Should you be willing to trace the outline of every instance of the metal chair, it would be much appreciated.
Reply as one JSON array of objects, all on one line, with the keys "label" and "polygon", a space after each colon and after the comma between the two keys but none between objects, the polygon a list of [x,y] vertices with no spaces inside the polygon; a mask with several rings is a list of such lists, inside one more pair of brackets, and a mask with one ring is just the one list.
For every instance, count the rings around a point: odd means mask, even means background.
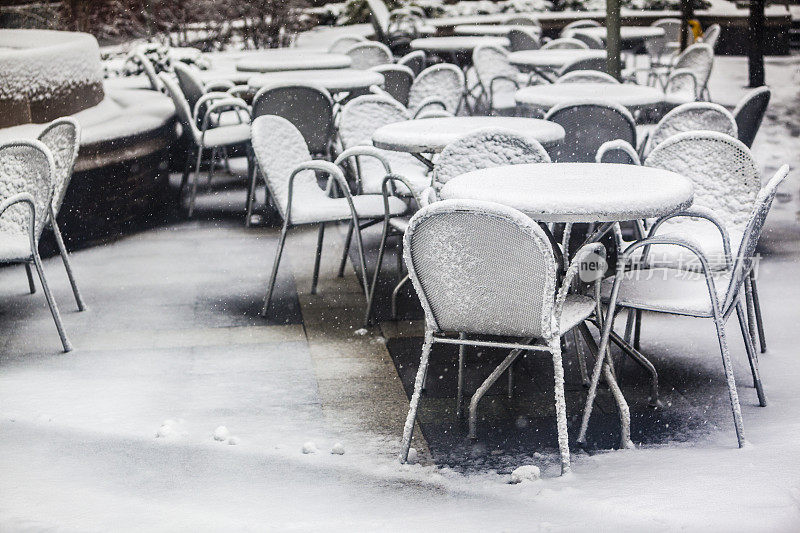
[{"label": "metal chair", "polygon": [[[72,290],[79,311],[84,311],[86,307],[75,279],[67,250],[59,227],[56,218],[59,212],[71,179],[80,146],[80,127],[77,121],[69,116],[52,121],[37,137],[50,151],[54,160],[54,172],[52,177],[53,191],[51,206],[47,219],[54,235]],[[25,263],[28,274],[28,280],[32,279],[29,264]],[[33,284],[30,291],[34,290]]]},{"label": "metal chair", "polygon": [[594,160],[598,163],[610,163],[625,164],[642,165],[639,156],[635,148],[627,142],[619,139],[604,142],[598,150]]},{"label": "metal chair", "polygon": [[619,84],[620,82],[612,76],[602,71],[589,69],[587,70],[580,69],[576,70],[570,70],[565,73],[560,75],[553,83],[600,83]]},{"label": "metal chair", "polygon": [[435,33],[435,28],[425,26],[423,19],[414,8],[404,8],[389,10],[383,0],[366,0],[370,10],[370,19],[378,41],[394,49],[404,48],[414,38]]},{"label": "metal chair", "polygon": [[580,28],[601,27],[600,23],[594,20],[588,19],[581,19],[569,23],[563,27],[560,33],[561,36],[567,36],[572,30]]},{"label": "metal chair", "polygon": [[762,121],[769,104],[771,92],[768,87],[764,86],[752,90],[738,103],[732,113],[738,126],[738,134],[739,138],[746,146],[751,147],[760,127]]},{"label": "metal chair", "polygon": [[712,47],[705,43],[695,43],[688,47],[675,59],[667,81],[664,86],[667,93],[671,81],[676,73],[681,73],[684,77],[688,72],[694,77],[695,85],[695,99],[701,99],[710,100],[710,95],[707,86],[713,66],[714,58],[714,53]]},{"label": "metal chair", "polygon": [[337,54],[343,54],[351,47],[356,44],[367,41],[364,37],[356,34],[348,34],[337,38],[328,48],[328,53]]},{"label": "metal chair", "polygon": [[425,52],[421,50],[413,51],[403,56],[398,60],[397,65],[406,66],[412,70],[415,76],[417,76],[424,70],[426,63],[426,57]]},{"label": "metal chair", "polygon": [[442,63],[427,68],[420,73],[414,81],[409,92],[409,101],[408,108],[413,117],[428,106],[440,107],[453,114],[457,114],[465,92],[465,77],[463,71],[455,65]]},{"label": "metal chair", "polygon": [[472,55],[473,65],[478,78],[479,92],[476,96],[478,102],[484,101],[485,108],[491,114],[497,111],[503,114],[513,114],[516,110],[517,104],[514,96],[518,88],[529,85],[530,77],[521,72],[508,61],[508,50],[501,47],[492,45],[480,45],[475,48]]},{"label": "metal chair", "polygon": [[[53,180],[56,170],[52,153],[41,141],[17,141],[0,145],[0,264],[34,264],[61,341],[64,353],[72,350],[72,346],[64,330],[59,311],[46,279],[38,249],[39,240],[49,218],[53,218]],[[32,277],[29,270],[29,285],[33,286]]]},{"label": "metal chair", "polygon": [[627,109],[615,103],[598,100],[589,100],[570,104],[564,104],[554,107],[547,112],[544,119],[558,123],[564,127],[566,134],[565,139],[549,152],[555,162],[593,162],[600,146],[607,141],[621,139],[634,146],[636,145],[636,130],[634,118]]},{"label": "metal chair", "polygon": [[[213,100],[228,98],[249,90],[247,86],[236,86],[228,80],[219,80],[209,83],[204,83],[197,74],[197,70],[180,62],[175,62],[173,68],[180,87],[195,116],[201,115],[204,110],[204,106],[210,105]],[[242,122],[233,118],[237,122]]]},{"label": "metal chair", "polygon": [[672,71],[668,76],[664,88],[665,95],[664,100],[666,108],[669,109],[688,103],[700,100],[698,90],[697,79],[694,72],[689,69],[678,69]]},{"label": "metal chair", "polygon": [[719,37],[721,33],[721,26],[715,23],[708,27],[703,33],[701,42],[703,42],[711,46],[715,51]]},{"label": "metal chair", "polygon": [[[310,152],[299,130],[288,120],[278,116],[264,115],[255,119],[252,124],[253,149],[258,166],[265,179],[267,189],[283,221],[279,242],[267,288],[261,315],[266,316],[270,306],[278,269],[288,230],[299,225],[319,224],[319,230],[312,283],[311,294],[316,294],[325,224],[331,222],[350,221],[357,228],[361,219],[382,219],[384,215],[383,198],[378,195],[351,195],[349,187],[340,169],[332,163],[325,161],[312,161]],[[327,174],[330,178],[328,190],[334,181],[345,195],[341,198],[333,198],[318,186],[316,172]],[[361,233],[359,229],[356,235],[365,298],[369,298],[369,292]],[[403,214],[407,206],[399,199],[393,198],[389,206],[391,214]]]},{"label": "metal chair", "polygon": [[[596,301],[591,297],[568,292],[580,263],[591,254],[605,254],[602,245],[595,243],[582,248],[569,268],[561,285],[557,287],[558,264],[548,237],[539,225],[521,212],[506,206],[487,202],[449,200],[434,203],[422,209],[411,219],[404,238],[404,260],[425,313],[425,339],[404,429],[400,460],[407,461],[418,407],[434,343],[459,345],[457,411],[460,415],[466,346],[512,349],[509,354],[481,385],[470,401],[469,412],[470,438],[476,435],[478,401],[524,351],[551,353],[554,367],[555,407],[562,475],[571,471],[560,339],[564,334],[583,323],[595,311]],[[510,341],[483,340],[486,336],[513,337]],[[599,291],[599,280],[593,285]]]},{"label": "metal chair", "polygon": [[404,65],[387,64],[374,67],[370,69],[382,74],[384,78],[383,90],[403,105],[407,107],[409,97],[410,89],[415,77],[415,75],[412,69]]},{"label": "metal chair", "polygon": [[541,46],[541,50],[554,49],[589,49],[586,43],[580,40],[570,37],[559,37],[561,38],[554,39]]},{"label": "metal chair", "polygon": [[650,151],[660,143],[674,135],[681,132],[699,130],[716,131],[737,138],[737,126],[734,118],[729,111],[720,105],[708,102],[691,102],[677,107],[667,113],[649,133],[647,137],[641,140],[642,148],[641,155],[644,160]]},{"label": "metal chair", "polygon": [[[605,58],[579,58],[563,66],[559,72],[559,77],[574,71],[592,71],[602,73],[607,73],[607,66]],[[616,81],[616,79],[607,74],[607,76]],[[603,82],[608,81],[608,78],[604,78]]]},{"label": "metal chair", "polygon": [[351,68],[365,70],[378,65],[391,64],[393,61],[393,55],[389,48],[385,45],[379,42],[366,41],[357,43],[350,46],[344,53],[346,55],[350,57],[352,61]]},{"label": "metal chair", "polygon": [[510,43],[509,47],[510,51],[532,50],[541,48],[541,46],[539,33],[527,27],[519,27],[510,30],[507,35]]},{"label": "metal chair", "polygon": [[601,50],[605,50],[606,47],[602,40],[598,38],[591,35],[578,32],[571,32],[569,37],[576,39],[585,43],[589,49]]},{"label": "metal chair", "polygon": [[533,15],[521,13],[517,13],[509,16],[503,23],[505,25],[515,25],[536,27],[541,29],[541,24],[537,17]]},{"label": "metal chair", "polygon": [[133,58],[141,65],[144,72],[150,83],[152,89],[161,92],[164,90],[163,85],[160,80],[151,61],[147,58],[145,54],[140,51],[136,51],[133,55]]},{"label": "metal chair", "polygon": [[645,39],[644,44],[649,61],[649,69],[668,67],[670,63],[664,59],[665,54],[671,57],[672,50],[667,46],[671,43],[675,43],[679,41],[682,24],[681,20],[677,18],[663,18],[656,21],[650,26],[664,29],[664,36],[656,36]]},{"label": "metal chair", "polygon": [[[758,194],[748,218],[734,260],[728,254],[726,272],[716,275],[709,266],[709,261],[700,245],[687,235],[655,235],[661,222],[681,217],[704,218],[716,225],[720,237],[730,250],[730,245],[724,223],[716,218],[711,210],[694,208],[662,218],[652,229],[649,237],[628,247],[619,260],[615,278],[604,283],[603,294],[608,303],[607,319],[604,325],[599,351],[604,354],[613,325],[613,319],[618,309],[655,312],[684,316],[712,319],[715,323],[739,448],[744,446],[745,438],[739,398],[726,338],[725,324],[735,310],[744,340],[754,384],[760,405],[766,406],[766,398],[761,381],[756,351],[747,326],[747,317],[741,297],[742,288],[753,269],[753,255],[778,187],[788,174],[790,168],[784,165]],[[701,273],[689,278],[675,269],[666,269],[653,275],[646,275],[640,269],[626,270],[639,251],[646,251],[654,245],[680,247],[697,259]],[[602,360],[595,365],[578,440],[583,444],[595,396]]]}]

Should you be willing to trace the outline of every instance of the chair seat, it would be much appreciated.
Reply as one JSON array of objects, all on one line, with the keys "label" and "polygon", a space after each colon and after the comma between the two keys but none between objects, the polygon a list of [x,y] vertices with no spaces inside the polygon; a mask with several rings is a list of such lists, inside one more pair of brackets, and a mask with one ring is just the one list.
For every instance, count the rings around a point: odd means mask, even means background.
[{"label": "chair seat", "polygon": [[[679,221],[667,221],[658,230],[658,234],[684,234],[700,245],[702,251],[708,260],[711,269],[717,271],[725,270],[727,266],[725,259],[722,237],[718,229],[710,222],[703,220],[682,219]],[[698,257],[684,247],[672,245],[652,245],[648,254],[650,267],[669,268],[674,268],[701,272],[701,266]],[[743,233],[737,230],[729,230],[732,259],[737,256]],[[634,252],[634,257],[640,257],[643,247]]]},{"label": "chair seat", "polygon": [[592,314],[595,308],[595,302],[593,298],[587,296],[575,294],[568,294],[565,299],[561,314],[559,335],[562,335],[570,330],[580,323]]},{"label": "chair seat", "polygon": [[410,217],[397,217],[391,218],[389,222],[392,227],[401,232],[404,233],[408,227],[410,219]]},{"label": "chair seat", "polygon": [[[291,217],[291,224],[303,224],[347,220],[351,220],[351,211],[346,198],[330,198],[321,196],[313,198],[304,197],[301,201],[293,202]],[[353,203],[359,218],[383,218],[385,213],[383,196],[376,194],[353,195]],[[400,215],[406,212],[408,207],[401,199],[394,197],[389,197],[389,210],[392,215]]]},{"label": "chair seat", "polygon": [[669,110],[680,105],[697,101],[696,95],[689,91],[680,91],[671,93],[665,94],[664,99],[666,109]]},{"label": "chair seat", "polygon": [[[696,317],[713,317],[713,311],[704,274],[669,268],[654,268],[642,270],[632,270],[625,273],[618,294],[617,305],[623,307]],[[714,274],[714,281],[720,304],[722,306],[730,279],[729,272]],[[613,283],[613,277],[603,281],[602,296],[604,301],[608,301]]]},{"label": "chair seat", "polygon": [[209,148],[214,147],[227,146],[246,142],[250,140],[250,123],[222,126],[210,129],[206,131],[204,139],[204,146]]},{"label": "chair seat", "polygon": [[[414,188],[414,192],[418,194],[431,185],[431,180],[426,166],[408,154],[395,152],[383,151],[389,161],[392,172],[408,180]],[[382,186],[386,173],[384,167],[377,159],[370,157],[362,157],[359,163],[364,194],[382,194]],[[399,182],[394,182],[398,193],[405,195],[410,193],[407,188]]]},{"label": "chair seat", "polygon": [[0,235],[0,263],[6,263],[29,260],[33,257],[30,242],[29,236],[25,234],[11,233],[4,233]]},{"label": "chair seat", "polygon": [[507,112],[515,111],[517,106],[515,98],[515,91],[497,91],[492,96],[492,107],[494,111]]}]

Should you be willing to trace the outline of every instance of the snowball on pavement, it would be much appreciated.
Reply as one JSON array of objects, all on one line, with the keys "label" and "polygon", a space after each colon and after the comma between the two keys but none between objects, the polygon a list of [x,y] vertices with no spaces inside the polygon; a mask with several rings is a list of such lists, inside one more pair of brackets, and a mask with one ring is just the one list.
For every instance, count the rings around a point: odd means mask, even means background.
[{"label": "snowball on pavement", "polygon": [[228,438],[227,443],[230,445],[237,445],[240,443],[240,439],[239,438],[235,436],[232,436]]},{"label": "snowball on pavement", "polygon": [[512,472],[510,482],[515,484],[525,481],[535,481],[540,479],[541,475],[540,469],[534,465],[525,465],[517,468]]},{"label": "snowball on pavement", "polygon": [[354,333],[354,335],[359,336],[364,336],[368,334],[368,330],[365,328],[359,328],[361,329],[357,329]]},{"label": "snowball on pavement", "polygon": [[177,429],[177,425],[175,421],[171,420],[165,420],[156,432],[155,437],[169,439],[178,438],[182,433]]},{"label": "snowball on pavement", "polygon": [[331,454],[340,455],[344,455],[345,451],[344,446],[340,443],[336,442],[333,446],[331,450]]},{"label": "snowball on pavement", "polygon": [[222,442],[226,441],[230,435],[229,430],[224,426],[218,426],[214,431],[213,436],[214,440]]},{"label": "snowball on pavement", "polygon": [[309,442],[304,443],[302,447],[302,453],[305,454],[312,454],[317,453],[318,450],[316,446],[312,441],[307,441]]}]

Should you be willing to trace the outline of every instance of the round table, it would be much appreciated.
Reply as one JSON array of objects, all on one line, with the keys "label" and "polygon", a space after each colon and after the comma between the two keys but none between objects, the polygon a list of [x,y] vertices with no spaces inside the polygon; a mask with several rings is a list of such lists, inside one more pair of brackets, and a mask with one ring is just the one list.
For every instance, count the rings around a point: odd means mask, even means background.
[{"label": "round table", "polygon": [[433,165],[430,161],[419,154],[431,154],[441,152],[448,144],[473,131],[485,128],[501,128],[532,136],[546,147],[554,145],[564,139],[565,131],[561,126],[555,123],[538,119],[518,117],[450,117],[419,119],[388,124],[377,129],[372,135],[373,145],[380,149],[411,153],[426,164],[431,169]]},{"label": "round table", "polygon": [[[665,31],[662,27],[644,26],[622,26],[620,29],[620,38],[623,43],[634,43],[646,40],[650,38],[660,37],[665,35]],[[577,28],[568,32],[568,37],[578,33],[596,38],[602,41],[606,41],[607,31],[606,27],[593,27],[589,28]]]},{"label": "round table", "polygon": [[294,49],[278,49],[263,51],[257,54],[246,57],[237,61],[236,66],[237,71],[254,72],[272,72],[296,70],[340,69],[349,67],[352,63],[351,58],[345,55],[303,51]]},{"label": "round table", "polygon": [[541,28],[534,26],[495,24],[497,25],[487,24],[467,24],[454,27],[454,32],[456,35],[479,36],[506,36],[512,29],[521,29],[532,30],[541,33]]},{"label": "round table", "polygon": [[469,199],[495,202],[515,208],[539,222],[566,222],[609,223],[659,217],[690,207],[693,201],[693,185],[689,179],[669,171],[641,166],[603,163],[544,163],[494,167],[470,172],[454,178],[446,183],[440,191],[441,199]]},{"label": "round table", "polygon": [[511,14],[494,14],[468,15],[448,17],[433,18],[424,20],[426,25],[436,28],[443,28],[454,27],[459,25],[476,24],[486,25],[497,24],[501,24],[510,18]]},{"label": "round table", "polygon": [[415,39],[411,41],[410,45],[413,50],[423,50],[431,52],[455,53],[462,52],[470,52],[480,45],[491,45],[503,47],[509,46],[509,40],[505,37],[467,36],[454,36],[450,37],[431,37]]},{"label": "round table", "polygon": [[602,50],[570,49],[552,49],[540,50],[526,50],[513,52],[509,54],[508,59],[511,64],[525,70],[534,70],[538,68],[553,68],[557,69],[578,59],[591,58],[606,58],[606,51]]},{"label": "round table", "polygon": [[373,85],[383,86],[384,78],[381,73],[369,70],[348,69],[303,70],[268,73],[252,76],[248,81],[248,85],[255,90],[272,84],[295,83],[306,83],[318,85],[332,93],[347,92],[368,88]]},{"label": "round table", "polygon": [[610,101],[626,107],[631,112],[642,110],[655,109],[663,104],[665,96],[661,90],[653,87],[630,84],[577,83],[530,86],[519,90],[515,93],[515,99],[518,104],[526,105],[546,111],[557,105],[567,103],[574,103],[591,100]]}]

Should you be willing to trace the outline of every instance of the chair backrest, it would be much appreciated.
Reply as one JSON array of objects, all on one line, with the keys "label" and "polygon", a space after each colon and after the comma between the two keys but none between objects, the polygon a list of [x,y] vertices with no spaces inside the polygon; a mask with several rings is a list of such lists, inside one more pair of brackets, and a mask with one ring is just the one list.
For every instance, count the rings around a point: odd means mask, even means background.
[{"label": "chair backrest", "polygon": [[360,42],[350,46],[344,53],[350,57],[352,61],[351,68],[365,70],[375,66],[392,63],[393,57],[389,48],[385,45],[379,42]]},{"label": "chair backrest", "polygon": [[674,70],[683,69],[691,71],[695,76],[698,85],[697,90],[699,95],[706,86],[710,77],[713,65],[714,57],[713,49],[707,43],[695,43],[685,49],[676,59],[673,68]]},{"label": "chair backrest", "polygon": [[158,77],[154,67],[152,63],[146,55],[139,51],[137,51],[132,55],[141,66],[150,83],[152,89],[158,91],[162,90],[163,85]]},{"label": "chair backrest", "polygon": [[404,235],[404,259],[414,286],[426,315],[427,328],[437,332],[456,332],[524,337],[551,337],[554,333],[553,315],[556,281],[556,263],[549,239],[537,223],[517,210],[496,203],[462,200],[448,200],[429,204],[413,216]]},{"label": "chair backrest", "polygon": [[440,187],[456,176],[475,170],[513,164],[542,163],[550,163],[550,157],[547,152],[535,138],[504,129],[496,128],[488,128],[468,133],[445,147],[435,162],[434,171],[434,187]]},{"label": "chair backrest", "polygon": [[537,27],[541,28],[541,24],[537,17],[533,15],[529,14],[518,13],[509,16],[504,22],[505,25],[511,25],[530,26]]},{"label": "chair backrest", "polygon": [[[519,75],[520,71],[510,64],[508,57],[508,51],[501,47],[494,45],[480,45],[473,50],[472,58],[475,71],[481,84],[487,92],[490,90],[491,83],[493,79],[499,76],[509,77],[513,79]],[[494,84],[494,89],[497,90],[499,85],[503,85],[512,90],[517,89],[513,82],[500,80]]]},{"label": "chair backrest", "polygon": [[541,45],[538,33],[523,27],[521,28],[514,28],[509,31],[507,35],[510,43],[509,48],[512,51],[530,50],[539,49]]},{"label": "chair backrest", "polygon": [[[288,204],[289,182],[292,171],[300,164],[311,160],[311,155],[300,131],[290,122],[282,117],[271,115],[262,115],[253,120],[251,126],[251,136],[253,152],[271,194],[281,215],[285,218]],[[299,173],[295,178],[293,192],[294,198],[321,192],[314,172],[309,170]]]},{"label": "chair backrest", "polygon": [[586,43],[577,39],[570,37],[559,37],[561,38],[554,39],[542,45],[541,49],[587,49],[589,48]]},{"label": "chair backrest", "polygon": [[426,58],[424,50],[416,50],[405,55],[398,60],[397,64],[409,67],[413,71],[415,76],[419,75],[425,67]]},{"label": "chair backrest", "polygon": [[698,86],[697,79],[694,72],[688,69],[675,69],[670,72],[664,89],[666,94],[675,96],[680,95],[680,99],[689,102],[700,99],[702,89]]},{"label": "chair backrest", "polygon": [[73,117],[63,117],[53,121],[39,134],[38,138],[51,152],[54,162],[54,173],[52,178],[53,190],[52,206],[54,214],[58,214],[71,178],[80,147],[80,125]]},{"label": "chair backrest", "polygon": [[645,48],[651,57],[655,57],[659,56],[665,52],[666,48],[669,43],[678,42],[680,39],[680,31],[682,24],[681,20],[677,18],[663,18],[655,21],[652,25],[654,27],[664,28],[664,36],[652,37],[644,40]]},{"label": "chair backrest", "polygon": [[301,133],[310,151],[314,154],[323,154],[327,153],[335,131],[334,116],[334,102],[327,90],[317,85],[316,84],[279,84],[266,86],[259,90],[253,100],[252,117],[257,117],[263,115],[277,115],[289,120]]},{"label": "chair backrest", "polygon": [[371,145],[373,132],[384,125],[405,121],[410,119],[407,109],[398,102],[386,96],[378,95],[362,95],[350,101],[342,107],[339,120],[339,135],[345,148],[350,148],[359,145]]},{"label": "chair backrest", "polygon": [[[48,219],[53,193],[52,181],[55,170],[55,164],[50,150],[38,140],[19,140],[0,145],[0,200],[19,193],[30,193],[34,200],[35,222],[34,235],[37,242]],[[0,217],[0,234],[12,234],[28,237],[30,211],[27,206],[18,204],[10,206]]]},{"label": "chair backrest", "polygon": [[589,57],[587,58],[581,58],[573,61],[567,64],[560,70],[559,74],[562,75],[575,71],[594,71],[602,73],[607,73],[607,61],[605,58]]},{"label": "chair backrest", "polygon": [[563,28],[560,33],[560,35],[564,36],[569,34],[571,30],[579,28],[600,27],[601,25],[600,23],[594,20],[588,19],[580,19],[567,24]]},{"label": "chair backrest", "polygon": [[559,105],[549,110],[544,119],[560,124],[566,131],[565,139],[550,152],[553,160],[559,162],[594,162],[599,147],[607,141],[618,139],[626,141],[632,145],[636,146],[636,131],[635,122],[629,111],[616,103],[599,100],[587,100],[575,103]]},{"label": "chair backrest", "polygon": [[691,180],[694,185],[694,204],[711,209],[729,229],[742,229],[747,223],[753,206],[761,186],[760,170],[749,149],[737,139],[723,133],[708,131],[692,131],[676,134],[657,145],[644,162],[644,166],[666,169],[677,173]]},{"label": "chair backrest", "polygon": [[415,77],[414,73],[408,66],[390,64],[392,65],[380,65],[370,69],[382,74],[384,78],[383,90],[405,106],[408,102],[410,89]]},{"label": "chair backrest", "polygon": [[711,24],[703,33],[702,38],[702,42],[706,43],[712,47],[712,49],[716,49],[716,47],[721,31],[721,26],[718,24]]},{"label": "chair backrest", "polygon": [[180,87],[176,81],[171,78],[165,72],[161,72],[159,77],[167,93],[173,101],[178,119],[184,129],[184,134],[191,134],[193,141],[198,144],[200,143],[201,135],[199,128],[193,118],[191,108]]},{"label": "chair backrest", "polygon": [[205,93],[205,88],[202,82],[191,67],[180,62],[175,62],[173,66],[174,71],[177,77],[178,83],[191,109],[193,109],[197,102]]},{"label": "chair backrest", "polygon": [[370,10],[370,19],[377,36],[381,42],[387,42],[388,38],[390,15],[389,10],[383,0],[366,0]]},{"label": "chair backrest", "polygon": [[615,139],[602,144],[598,150],[595,159],[596,163],[608,163],[625,164],[640,165],[641,163],[639,156],[633,146],[627,142],[619,139]]},{"label": "chair backrest", "polygon": [[457,111],[464,93],[465,79],[463,71],[455,65],[443,63],[426,68],[418,75],[411,87],[409,97],[409,110],[415,111],[425,98],[433,96],[443,101],[448,111],[455,114]]},{"label": "chair backrest", "polygon": [[737,127],[734,117],[722,106],[709,102],[692,102],[675,107],[663,117],[652,131],[648,139],[644,153],[646,154],[654,147],[668,138],[678,133],[699,130],[716,131],[737,138]]},{"label": "chair backrest", "polygon": [[364,37],[354,34],[348,34],[340,37],[333,41],[333,42],[328,49],[328,53],[343,54],[352,46],[366,40]]},{"label": "chair backrest", "polygon": [[751,147],[757,134],[770,101],[771,92],[768,87],[764,86],[752,90],[738,103],[733,112],[738,128],[738,137],[746,146]]},{"label": "chair backrest", "polygon": [[603,71],[595,70],[571,70],[562,75],[553,82],[556,83],[602,83],[617,84],[621,83],[617,79]]},{"label": "chair backrest", "polygon": [[582,33],[578,31],[576,32],[571,32],[570,37],[581,41],[585,43],[589,49],[605,50],[604,42],[598,38],[591,35]]},{"label": "chair backrest", "polygon": [[783,165],[773,177],[758,193],[748,220],[745,226],[737,257],[735,257],[730,281],[722,309],[725,313],[736,301],[736,295],[742,283],[749,272],[754,266],[756,248],[762,232],[764,224],[777,192],[778,188],[788,175],[790,169],[788,165]]}]

